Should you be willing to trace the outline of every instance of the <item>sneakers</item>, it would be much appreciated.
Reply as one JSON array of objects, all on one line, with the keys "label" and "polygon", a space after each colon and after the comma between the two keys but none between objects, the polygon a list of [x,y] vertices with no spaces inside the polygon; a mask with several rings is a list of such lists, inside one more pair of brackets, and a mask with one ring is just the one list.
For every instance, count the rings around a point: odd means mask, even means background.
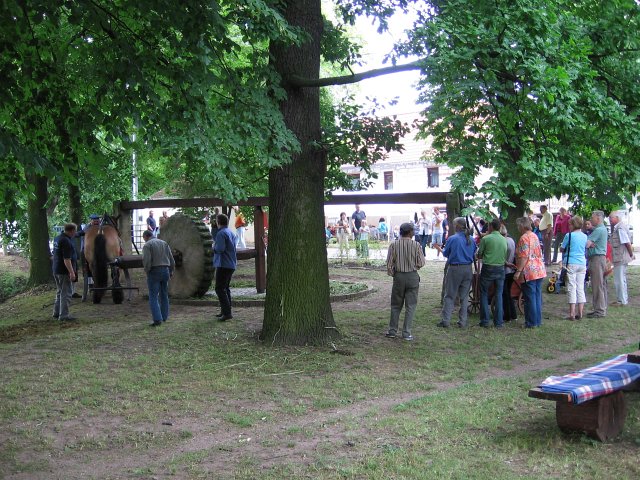
[{"label": "sneakers", "polygon": [[590,312],[586,314],[587,317],[592,318],[603,318],[605,315],[600,314],[596,312]]},{"label": "sneakers", "polygon": [[445,328],[449,328],[449,324],[447,324],[441,321],[437,325],[437,327]]},{"label": "sneakers", "polygon": [[[397,337],[396,333],[387,332],[385,335],[386,338],[393,338],[391,339],[397,338]],[[406,341],[413,341],[414,339],[415,338],[411,335],[405,337],[401,337]]]},{"label": "sneakers", "polygon": [[218,320],[222,322],[224,321],[233,319],[233,317],[230,313],[229,315],[223,315],[220,317],[218,317]]}]

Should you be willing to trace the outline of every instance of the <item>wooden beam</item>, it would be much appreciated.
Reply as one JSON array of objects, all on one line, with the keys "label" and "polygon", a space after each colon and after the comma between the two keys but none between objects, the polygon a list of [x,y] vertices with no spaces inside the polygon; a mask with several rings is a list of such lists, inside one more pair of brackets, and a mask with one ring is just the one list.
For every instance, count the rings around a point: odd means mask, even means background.
[{"label": "wooden beam", "polygon": [[572,398],[571,394],[567,393],[544,392],[541,388],[536,387],[529,390],[528,396],[534,398],[549,400],[566,403],[572,403]]},{"label": "wooden beam", "polygon": [[325,205],[336,205],[359,204],[371,205],[372,204],[438,204],[445,205],[447,200],[447,194],[450,192],[416,192],[412,193],[382,194],[349,194],[333,195],[328,199],[324,201]]},{"label": "wooden beam", "polygon": [[[232,204],[225,200],[213,197],[203,197],[199,198],[191,198],[187,199],[181,198],[170,198],[150,200],[128,201],[120,201],[120,210],[128,210],[152,208],[204,208],[208,207],[232,205]],[[268,205],[268,197],[250,197],[247,199],[234,202],[233,205],[246,206],[264,206]]]},{"label": "wooden beam", "polygon": [[[382,194],[349,194],[333,195],[324,201],[325,205],[371,204],[433,204],[446,205],[448,192],[414,192],[412,193]],[[181,198],[170,198],[150,200],[128,201],[121,201],[119,205],[121,211],[128,210],[154,208],[201,208],[230,205],[226,200],[213,197],[204,197],[187,199]],[[245,200],[236,201],[233,205],[260,207],[268,206],[269,202],[268,197],[250,197]]]}]

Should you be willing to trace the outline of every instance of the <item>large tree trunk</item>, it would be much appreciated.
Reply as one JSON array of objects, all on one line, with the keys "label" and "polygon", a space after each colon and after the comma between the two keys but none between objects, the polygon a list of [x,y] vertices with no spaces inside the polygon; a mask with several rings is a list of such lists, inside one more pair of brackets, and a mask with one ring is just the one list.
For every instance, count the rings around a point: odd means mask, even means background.
[{"label": "large tree trunk", "polygon": [[49,239],[49,233],[46,209],[46,204],[48,196],[47,187],[47,178],[39,175],[29,175],[28,180],[34,187],[34,195],[30,196],[28,202],[28,226],[30,254],[30,261],[29,284],[32,286],[44,284],[51,282],[53,278],[50,258]]},{"label": "large tree trunk", "polygon": [[511,193],[509,200],[514,203],[514,207],[506,207],[507,218],[505,220],[505,224],[510,235],[517,243],[521,235],[517,227],[516,220],[517,218],[525,216],[525,210],[527,203],[522,197]]},{"label": "large tree trunk", "polygon": [[[78,228],[80,232],[83,218],[83,214],[81,202],[81,195],[79,187],[70,183],[67,185],[69,201],[69,209],[70,221],[76,224]],[[80,237],[75,237],[74,240],[75,247],[77,252],[81,251],[81,244]],[[77,171],[76,173],[76,179],[77,177]]]},{"label": "large tree trunk", "polygon": [[69,209],[70,221],[76,224],[79,228],[83,220],[83,214],[81,202],[81,195],[79,187],[75,185],[69,183],[67,187],[69,200]]},{"label": "large tree trunk", "polygon": [[[271,171],[269,176],[270,212],[267,288],[262,338],[272,344],[299,344],[322,343],[337,335],[329,298],[328,266],[324,234],[324,178],[326,167],[326,156],[317,146],[321,138],[318,88],[295,88],[287,86],[287,99],[282,102],[281,109],[287,126],[297,137],[301,145],[301,152],[293,156],[291,164]],[[271,52],[275,67],[285,82],[288,77],[295,74],[308,78],[319,78],[320,56],[320,41],[323,25],[319,0],[286,1],[283,13],[288,23],[300,27],[309,34],[309,40],[299,47],[272,45]]]}]

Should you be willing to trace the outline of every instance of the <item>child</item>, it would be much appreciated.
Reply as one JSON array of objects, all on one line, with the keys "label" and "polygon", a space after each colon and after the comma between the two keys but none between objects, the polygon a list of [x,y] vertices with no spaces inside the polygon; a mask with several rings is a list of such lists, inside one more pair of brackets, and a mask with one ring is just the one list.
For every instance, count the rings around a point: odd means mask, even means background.
[{"label": "child", "polygon": [[363,219],[359,230],[360,254],[362,258],[369,258],[369,247],[368,242],[370,229],[367,224],[367,220]]}]

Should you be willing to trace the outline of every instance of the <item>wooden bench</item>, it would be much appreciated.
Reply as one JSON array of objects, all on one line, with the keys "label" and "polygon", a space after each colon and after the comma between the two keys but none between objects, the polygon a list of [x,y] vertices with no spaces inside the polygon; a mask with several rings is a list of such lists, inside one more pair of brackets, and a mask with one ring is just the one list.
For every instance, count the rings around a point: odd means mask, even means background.
[{"label": "wooden bench", "polygon": [[[548,393],[537,387],[530,390],[528,394],[529,397],[556,401],[556,420],[559,427],[565,433],[583,432],[590,437],[601,441],[605,441],[618,435],[622,432],[627,413],[627,402],[623,391],[631,391],[640,389],[640,380],[609,394],[601,396],[580,404],[573,404],[571,395],[567,393]],[[640,363],[640,350],[628,355],[627,361],[631,363]]]}]

